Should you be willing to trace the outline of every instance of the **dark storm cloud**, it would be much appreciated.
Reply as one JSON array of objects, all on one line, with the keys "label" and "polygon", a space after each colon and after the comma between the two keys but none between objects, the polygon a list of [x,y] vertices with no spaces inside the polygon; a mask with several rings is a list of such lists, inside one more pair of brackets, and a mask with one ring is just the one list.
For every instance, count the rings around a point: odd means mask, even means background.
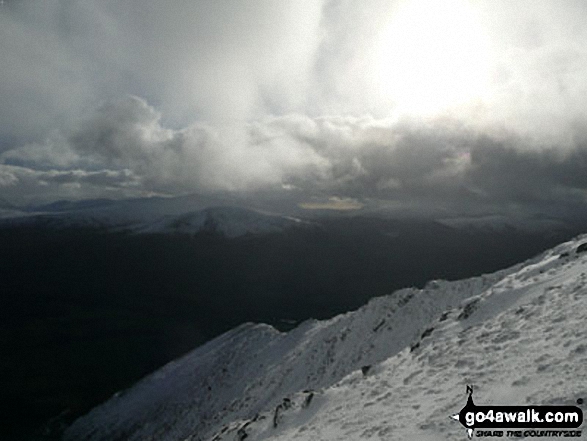
[{"label": "dark storm cloud", "polygon": [[484,138],[471,150],[471,166],[466,175],[466,180],[480,190],[485,197],[500,201],[513,201],[523,203],[530,203],[542,201],[555,201],[560,198],[583,199],[587,194],[587,143],[583,142],[566,151],[551,147],[538,150],[516,149],[514,145],[508,145],[503,142]]},{"label": "dark storm cloud", "polygon": [[331,128],[313,137],[294,135],[312,146],[328,163],[317,180],[291,176],[291,183],[308,190],[319,188],[331,193],[359,198],[372,198],[380,200],[397,201],[412,205],[434,205],[458,212],[500,212],[513,208],[531,213],[541,211],[556,214],[557,210],[584,212],[587,193],[587,144],[578,137],[573,145],[564,147],[544,145],[539,146],[515,135],[487,134],[444,122],[429,126],[414,124],[378,125],[373,121],[367,124],[338,121],[336,126],[323,120],[318,125]]}]

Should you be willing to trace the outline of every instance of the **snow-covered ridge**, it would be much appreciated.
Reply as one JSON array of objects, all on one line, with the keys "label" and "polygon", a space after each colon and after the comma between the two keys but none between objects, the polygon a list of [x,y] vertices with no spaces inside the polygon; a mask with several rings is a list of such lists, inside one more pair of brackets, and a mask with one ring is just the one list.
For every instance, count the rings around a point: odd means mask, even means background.
[{"label": "snow-covered ridge", "polygon": [[12,212],[5,214],[0,209],[0,219],[4,216],[3,225],[41,224],[52,228],[87,227],[104,228],[117,231],[124,230],[140,234],[160,233],[169,234],[195,234],[202,231],[215,231],[231,238],[242,236],[248,234],[262,234],[282,231],[288,228],[307,225],[311,223],[293,217],[265,212],[259,210],[229,206],[215,206],[186,212],[167,214],[160,214],[147,208],[142,211],[131,207],[119,206],[115,204],[97,204],[81,206],[76,205],[76,210],[57,210],[61,205],[53,207],[56,211],[26,213]]},{"label": "snow-covered ridge", "polygon": [[289,333],[281,333],[266,325],[244,325],[214,340],[166,366],[76,421],[67,431],[65,439],[107,439],[226,440],[297,439],[306,440],[335,439],[456,439],[462,429],[447,418],[462,407],[464,384],[476,384],[480,400],[502,404],[549,404],[587,396],[584,368],[587,357],[585,320],[587,316],[587,253],[582,253],[585,236],[561,245],[525,263],[497,273],[456,282],[432,281],[424,290],[408,289],[374,299],[362,308],[326,321],[308,321]]}]

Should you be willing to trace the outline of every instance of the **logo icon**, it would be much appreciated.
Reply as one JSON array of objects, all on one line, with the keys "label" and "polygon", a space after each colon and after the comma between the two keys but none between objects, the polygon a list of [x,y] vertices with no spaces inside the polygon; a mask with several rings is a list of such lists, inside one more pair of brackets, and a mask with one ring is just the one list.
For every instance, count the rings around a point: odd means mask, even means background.
[{"label": "logo icon", "polygon": [[[510,429],[511,435],[532,437],[547,436],[559,436],[560,429],[574,429],[580,427],[583,421],[583,412],[578,406],[539,406],[535,405],[525,406],[476,406],[473,400],[473,386],[467,385],[467,403],[459,412],[450,416],[450,418],[461,423],[465,427],[469,440],[473,437],[476,429]],[[503,436],[503,432],[497,430],[489,436]],[[533,429],[522,434],[519,429]]]}]

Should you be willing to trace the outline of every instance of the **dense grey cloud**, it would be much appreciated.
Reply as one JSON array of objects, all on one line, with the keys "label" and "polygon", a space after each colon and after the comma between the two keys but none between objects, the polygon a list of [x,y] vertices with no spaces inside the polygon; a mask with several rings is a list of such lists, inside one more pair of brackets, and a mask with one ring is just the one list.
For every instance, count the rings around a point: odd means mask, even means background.
[{"label": "dense grey cloud", "polygon": [[163,111],[166,119],[176,126],[198,119],[229,120],[247,118],[269,111],[289,111],[303,106],[315,48],[318,44],[321,2],[316,0],[235,2],[229,0],[160,2],[131,0],[126,2],[83,0],[13,0],[1,6],[0,13],[0,75],[2,82],[0,101],[9,104],[0,107],[0,123],[5,133],[20,139],[40,141],[52,128],[74,124],[78,114],[126,93],[146,97]]},{"label": "dense grey cloud", "polygon": [[[582,210],[587,194],[587,142],[577,133],[575,145],[563,149],[548,145],[536,146],[529,140],[512,134],[484,133],[451,120],[441,119],[433,123],[397,122],[372,118],[332,117],[311,118],[294,114],[248,123],[238,128],[206,124],[198,124],[175,130],[162,127],[160,114],[143,100],[135,97],[128,97],[102,107],[75,129],[48,145],[35,145],[7,152],[0,157],[5,162],[27,164],[27,166],[5,165],[0,169],[0,186],[13,192],[57,195],[62,187],[64,196],[74,194],[95,195],[101,187],[110,195],[179,194],[194,191],[202,192],[231,191],[243,192],[260,190],[295,191],[310,198],[316,195],[332,195],[356,201],[366,200],[393,201],[401,206],[423,205],[462,214],[516,210],[557,214],[557,210]],[[38,170],[42,166],[47,167],[46,157],[58,158],[61,154],[64,159],[56,159],[55,165],[70,163],[67,167]]]},{"label": "dense grey cloud", "polygon": [[87,198],[106,197],[110,196],[114,198],[127,197],[148,196],[141,186],[140,178],[129,170],[105,170],[90,171],[77,169],[71,170],[49,170],[43,171],[32,168],[0,164],[0,191],[5,199],[21,203],[41,203],[49,200],[64,199],[79,199],[80,195]]},{"label": "dense grey cloud", "polygon": [[[397,36],[390,29],[430,24],[421,0],[311,0],[233,2],[228,0],[162,2],[148,1],[42,0],[11,1],[0,7],[0,103],[0,196],[17,203],[61,198],[118,197],[197,192],[289,191],[336,201],[352,201],[357,206],[370,199],[405,206],[429,206],[450,212],[579,210],[585,202],[586,186],[587,33],[584,2],[447,0],[444,4],[463,12],[487,38],[488,44],[477,49],[487,57],[486,82],[472,82],[482,93],[452,107],[442,104],[443,94],[434,97],[422,113],[401,113],[401,99],[386,73],[410,59],[389,59],[398,47],[417,52],[425,42],[445,39],[442,30],[423,39],[416,33]],[[446,79],[435,83],[443,68],[465,81],[443,57],[433,57],[414,71],[420,82],[399,76],[396,80],[427,91],[425,82],[446,86]],[[395,21],[406,9],[417,16],[408,26]],[[471,63],[484,61],[471,52]]]},{"label": "dense grey cloud", "polygon": [[[3,142],[0,149],[11,147],[20,141],[42,141],[52,128],[75,125],[78,116],[126,93],[142,97],[162,112],[164,122],[177,129],[198,120],[230,121],[296,113],[318,116],[324,114],[384,117],[394,109],[394,98],[381,93],[376,63],[390,55],[378,50],[379,41],[403,4],[422,0],[340,0],[324,1],[306,0],[234,2],[229,0],[160,2],[131,0],[126,2],[85,0],[10,0],[0,10],[0,76],[2,80],[0,118]],[[585,114],[587,58],[584,3],[578,0],[561,3],[546,0],[511,2],[500,0],[474,3],[483,27],[491,40],[490,94],[472,117],[482,123],[493,122],[514,125],[528,131],[539,129],[552,133]],[[418,35],[407,35],[399,43],[408,47]],[[447,4],[469,3],[465,0],[448,0]]]}]

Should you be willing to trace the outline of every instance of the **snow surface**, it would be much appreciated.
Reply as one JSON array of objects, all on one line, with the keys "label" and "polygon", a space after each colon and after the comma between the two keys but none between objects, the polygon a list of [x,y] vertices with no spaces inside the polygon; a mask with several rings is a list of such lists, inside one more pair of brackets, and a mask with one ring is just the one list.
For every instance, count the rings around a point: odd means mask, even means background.
[{"label": "snow surface", "polygon": [[455,282],[433,281],[422,290],[407,289],[374,299],[359,310],[324,321],[308,321],[286,334],[266,325],[245,324],[221,336],[151,374],[129,390],[120,393],[75,422],[65,433],[65,440],[147,439],[227,441],[246,440],[442,440],[467,439],[463,427],[448,417],[465,406],[465,385],[474,384],[476,404],[518,405],[575,404],[578,398],[587,399],[587,283],[587,252],[577,253],[577,247],[587,241],[587,235],[559,246],[527,262],[493,274]]}]

